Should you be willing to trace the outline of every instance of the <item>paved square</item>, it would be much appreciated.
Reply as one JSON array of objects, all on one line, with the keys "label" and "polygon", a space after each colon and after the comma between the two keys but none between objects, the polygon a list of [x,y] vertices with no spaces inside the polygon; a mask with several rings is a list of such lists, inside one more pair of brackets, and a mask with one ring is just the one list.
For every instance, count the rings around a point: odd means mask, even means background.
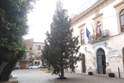
[{"label": "paved square", "polygon": [[43,73],[45,72],[38,70],[40,69],[32,69],[28,70],[30,69],[26,69],[24,70],[14,70],[12,73],[13,76],[18,78],[19,82],[20,83],[124,83],[124,79],[120,78],[112,78],[104,76],[100,76],[94,75],[91,76],[83,74],[69,73],[65,73],[65,77],[69,78],[64,80],[60,79],[56,79],[59,77],[56,75],[51,75],[51,73]]}]

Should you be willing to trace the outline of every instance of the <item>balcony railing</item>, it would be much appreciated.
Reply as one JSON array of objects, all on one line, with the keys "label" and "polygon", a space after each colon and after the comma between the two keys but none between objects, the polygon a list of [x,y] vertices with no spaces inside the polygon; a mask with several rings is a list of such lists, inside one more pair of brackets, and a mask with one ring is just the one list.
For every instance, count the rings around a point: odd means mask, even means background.
[{"label": "balcony railing", "polygon": [[107,30],[102,31],[102,35],[99,37],[95,38],[94,35],[90,35],[89,39],[89,43],[93,43],[104,40],[107,38],[111,37],[110,36],[109,30],[105,29]]}]

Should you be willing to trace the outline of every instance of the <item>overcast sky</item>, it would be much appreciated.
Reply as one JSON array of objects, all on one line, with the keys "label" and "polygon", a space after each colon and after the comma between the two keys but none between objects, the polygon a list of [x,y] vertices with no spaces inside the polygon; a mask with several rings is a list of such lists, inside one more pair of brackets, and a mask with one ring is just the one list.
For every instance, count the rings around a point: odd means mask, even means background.
[{"label": "overcast sky", "polygon": [[[56,2],[59,0],[39,0],[35,5],[33,11],[28,14],[28,21],[29,29],[28,34],[23,38],[27,39],[34,38],[34,41],[37,42],[44,42],[45,36],[46,38],[45,32],[46,34],[46,31],[50,29],[50,23],[51,25],[53,15],[56,7]],[[85,3],[90,0],[60,0],[63,4],[63,8],[68,10],[68,14],[71,15]]]}]

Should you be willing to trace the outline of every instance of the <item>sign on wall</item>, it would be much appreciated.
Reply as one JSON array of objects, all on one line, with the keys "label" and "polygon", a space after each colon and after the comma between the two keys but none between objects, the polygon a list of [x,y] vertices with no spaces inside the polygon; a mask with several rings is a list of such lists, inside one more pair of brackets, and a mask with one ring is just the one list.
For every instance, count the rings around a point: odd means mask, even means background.
[{"label": "sign on wall", "polygon": [[110,57],[116,56],[115,57],[119,56],[119,54],[118,50],[112,50],[114,51],[110,51],[108,54],[109,58]]}]

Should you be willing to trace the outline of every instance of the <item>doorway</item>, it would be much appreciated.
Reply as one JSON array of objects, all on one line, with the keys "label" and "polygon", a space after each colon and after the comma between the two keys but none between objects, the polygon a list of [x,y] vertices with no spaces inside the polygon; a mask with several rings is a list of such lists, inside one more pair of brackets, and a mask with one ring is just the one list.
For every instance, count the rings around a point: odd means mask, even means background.
[{"label": "doorway", "polygon": [[97,68],[98,74],[106,74],[106,69],[105,71],[106,67],[106,59],[104,50],[101,48],[100,47],[97,51]]},{"label": "doorway", "polygon": [[86,73],[86,69],[85,60],[85,56],[86,55],[82,54],[82,72],[85,73]]}]

